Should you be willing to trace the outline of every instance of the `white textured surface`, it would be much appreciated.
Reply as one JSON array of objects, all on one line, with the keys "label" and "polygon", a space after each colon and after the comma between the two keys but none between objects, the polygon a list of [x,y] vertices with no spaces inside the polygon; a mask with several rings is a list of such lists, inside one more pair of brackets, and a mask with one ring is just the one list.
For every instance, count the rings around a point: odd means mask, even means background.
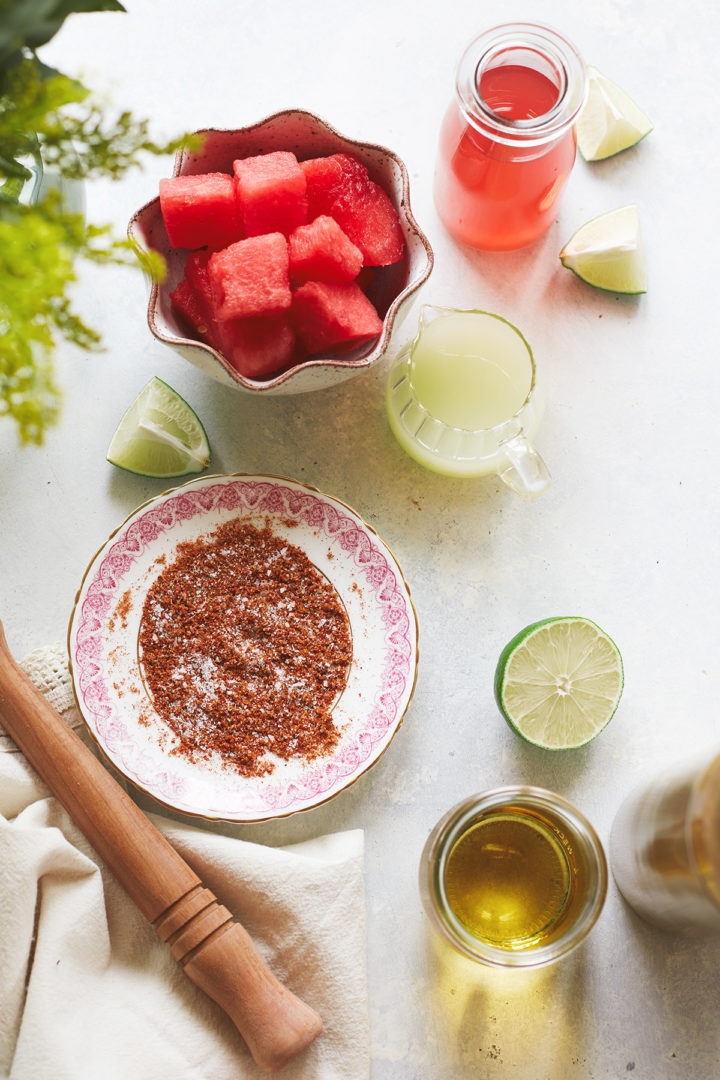
[{"label": "white textured surface", "polygon": [[[715,244],[718,231],[717,65],[720,13],[703,0],[528,1],[523,9],[459,0],[444,9],[428,3],[252,3],[247,0],[128,0],[129,14],[75,16],[44,57],[104,89],[117,104],[151,117],[158,136],[210,125],[238,127],[286,106],[308,107],[350,136],[392,146],[409,166],[413,211],[435,249],[435,271],[420,296],[431,303],[491,309],[517,324],[533,345],[549,402],[537,443],[554,476],[554,487],[537,502],[526,503],[494,481],[454,481],[422,471],[394,444],[382,408],[387,363],[336,388],[294,398],[257,401],[225,389],[151,338],[145,322],[146,292],[139,272],[90,269],[78,284],[78,305],[104,335],[106,354],[90,358],[62,349],[59,370],[66,397],[62,421],[41,450],[17,448],[12,427],[0,424],[2,513],[1,618],[16,656],[63,635],[83,570],[105,538],[136,506],[168,485],[116,472],[103,457],[124,408],[153,373],[165,379],[190,401],[208,428],[215,471],[277,472],[310,483],[351,505],[393,549],[409,581],[420,620],[420,668],[415,698],[400,732],[380,763],[334,802],[297,818],[243,830],[246,839],[285,843],[344,828],[365,828],[373,1080],[615,1080],[622,1076],[711,1080],[719,1071],[718,985],[719,944],[685,944],[640,924],[612,887],[602,919],[578,955],[541,974],[487,972],[439,953],[421,910],[416,881],[417,862],[426,834],[444,810],[470,793],[503,782],[530,782],[555,789],[579,805],[606,841],[615,810],[636,779],[718,736],[720,669],[714,623],[720,601],[718,461]],[[459,250],[444,234],[432,205],[431,184],[436,135],[460,51],[477,31],[513,16],[550,22],[573,38],[587,60],[623,86],[651,116],[656,130],[636,149],[594,167],[578,160],[555,224],[544,240],[517,254],[485,256]],[[598,622],[619,644],[627,670],[625,694],[610,727],[585,751],[555,757],[525,746],[504,726],[492,699],[492,674],[501,645],[525,623],[552,614],[582,614]],[[560,266],[556,254],[573,231],[592,216],[630,201],[639,207],[649,266],[648,296],[629,299],[593,292]],[[95,182],[86,191],[91,220],[115,222],[119,232],[172,165],[160,159],[117,185]]]}]

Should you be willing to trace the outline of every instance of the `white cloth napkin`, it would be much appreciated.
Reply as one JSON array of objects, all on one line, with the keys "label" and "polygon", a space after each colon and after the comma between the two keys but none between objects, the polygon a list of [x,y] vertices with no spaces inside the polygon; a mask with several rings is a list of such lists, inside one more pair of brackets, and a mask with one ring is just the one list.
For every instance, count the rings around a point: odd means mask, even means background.
[{"label": "white cloth napkin", "polygon": [[[237,1080],[266,1076],[256,1067],[230,1019],[191,982],[8,737],[0,733],[0,1074],[16,1080]],[[156,825],[249,932],[277,977],[322,1015],[325,1030],[309,1049],[281,1072],[282,1080],[362,1080],[369,1076],[368,1011],[365,967],[365,914],[362,830],[343,832],[283,848],[270,848],[151,814]],[[33,653],[22,666],[69,724],[82,726],[72,696],[64,649],[57,647]]]}]

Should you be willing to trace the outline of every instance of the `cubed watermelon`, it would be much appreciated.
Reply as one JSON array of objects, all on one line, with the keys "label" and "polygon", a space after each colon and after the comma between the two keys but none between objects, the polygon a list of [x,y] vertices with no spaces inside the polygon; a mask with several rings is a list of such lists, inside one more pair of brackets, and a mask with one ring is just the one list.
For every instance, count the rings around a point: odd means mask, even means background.
[{"label": "cubed watermelon", "polygon": [[277,151],[234,161],[236,195],[246,236],[254,236],[270,232],[281,232],[286,235],[308,221],[308,208],[306,196],[306,177],[293,152]]},{"label": "cubed watermelon", "polygon": [[290,307],[289,257],[287,240],[280,232],[246,238],[211,256],[207,265],[208,274],[212,286],[215,317],[220,321],[237,318],[274,313]]},{"label": "cubed watermelon", "polygon": [[189,253],[185,266],[185,278],[198,295],[206,310],[206,314],[210,317],[213,313],[213,291],[208,269],[208,264],[212,254],[208,251],[197,251]]},{"label": "cubed watermelon", "polygon": [[361,252],[348,238],[334,219],[327,215],[321,215],[309,224],[298,228],[288,237],[290,272],[293,281],[298,284],[311,280],[335,282],[350,281],[356,278],[363,266],[363,257]]},{"label": "cubed watermelon", "polygon": [[175,311],[195,334],[205,338],[208,332],[208,318],[206,305],[187,280],[183,278],[169,295],[172,306]]},{"label": "cubed watermelon", "polygon": [[402,259],[404,251],[404,239],[397,211],[381,186],[368,179],[361,185],[354,184],[340,194],[332,205],[331,214],[354,244],[361,250],[365,264],[371,266],[383,266],[395,263]]},{"label": "cubed watermelon", "polygon": [[370,179],[367,169],[354,155],[336,154],[325,158],[309,159],[301,164],[307,179],[308,201],[311,219],[318,214],[328,214],[335,219],[350,239],[362,252],[365,265],[382,266],[398,262],[404,254],[404,239],[398,214],[389,197],[381,186]]},{"label": "cubed watermelon", "polygon": [[309,281],[293,292],[292,320],[299,337],[310,354],[326,351],[336,346],[350,346],[372,338],[381,332],[383,324],[371,302],[354,282],[344,283],[332,283]]},{"label": "cubed watermelon", "polygon": [[[214,312],[214,299],[208,269],[208,264],[212,253],[208,251],[195,251],[188,255],[185,266],[185,281],[194,295],[197,306],[197,316],[200,321],[198,331],[206,342],[216,349],[220,349],[218,329],[218,325]],[[204,324],[205,330],[200,329]]]},{"label": "cubed watermelon", "polygon": [[262,378],[288,365],[293,358],[296,344],[296,335],[286,312],[274,315],[260,316],[232,320],[220,324],[221,352],[240,373],[249,378]]},{"label": "cubed watermelon", "polygon": [[307,185],[306,192],[308,203],[309,220],[321,215],[328,214],[331,206],[340,191],[345,173],[343,165],[343,159],[348,156],[339,154],[310,159],[300,162],[300,166],[305,175]]},{"label": "cubed watermelon", "polygon": [[244,235],[239,214],[232,175],[223,173],[210,173],[199,175],[178,176],[161,180],[159,185],[160,207],[171,246],[195,250],[205,247],[211,250],[218,250],[241,239]]}]

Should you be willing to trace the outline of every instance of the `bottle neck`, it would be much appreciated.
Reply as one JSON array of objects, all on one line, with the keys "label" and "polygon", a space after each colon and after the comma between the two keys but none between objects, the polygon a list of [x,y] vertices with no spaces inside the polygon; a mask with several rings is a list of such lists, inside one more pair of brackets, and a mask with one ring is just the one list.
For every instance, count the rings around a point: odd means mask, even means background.
[{"label": "bottle neck", "polygon": [[585,101],[587,82],[584,62],[572,43],[550,28],[539,24],[517,23],[497,27],[482,34],[469,45],[459,62],[456,78],[456,94],[459,106],[468,123],[481,134],[495,142],[518,147],[537,147],[557,141],[569,131]]}]

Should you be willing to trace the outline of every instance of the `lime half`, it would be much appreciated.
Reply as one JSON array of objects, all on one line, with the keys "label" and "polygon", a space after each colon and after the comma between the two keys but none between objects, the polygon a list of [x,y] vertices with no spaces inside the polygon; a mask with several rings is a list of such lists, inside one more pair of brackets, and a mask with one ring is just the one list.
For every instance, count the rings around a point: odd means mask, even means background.
[{"label": "lime half", "polygon": [[610,637],[594,623],[581,617],[562,617],[543,620],[527,626],[510,641],[500,655],[495,674],[495,695],[500,711],[512,729],[526,741],[543,748],[557,750],[581,747],[594,739],[615,714],[623,689],[623,666],[619,650]]},{"label": "lime half", "polygon": [[599,161],[635,145],[653,130],[653,125],[647,116],[621,88],[601,74],[594,66],[588,66],[588,96],[576,123],[577,144],[584,159],[588,161]]},{"label": "lime half", "polygon": [[563,265],[578,275],[582,280],[595,287],[619,293],[637,294],[647,292],[647,271],[637,206],[633,204],[610,211],[591,220],[576,231],[560,252],[559,257]]},{"label": "lime half", "polygon": [[107,453],[107,460],[114,465],[134,473],[155,478],[169,478],[201,472],[210,462],[210,451],[207,436],[199,419],[188,403],[160,378],[153,377],[145,386],[124,415],[111,440]]}]

